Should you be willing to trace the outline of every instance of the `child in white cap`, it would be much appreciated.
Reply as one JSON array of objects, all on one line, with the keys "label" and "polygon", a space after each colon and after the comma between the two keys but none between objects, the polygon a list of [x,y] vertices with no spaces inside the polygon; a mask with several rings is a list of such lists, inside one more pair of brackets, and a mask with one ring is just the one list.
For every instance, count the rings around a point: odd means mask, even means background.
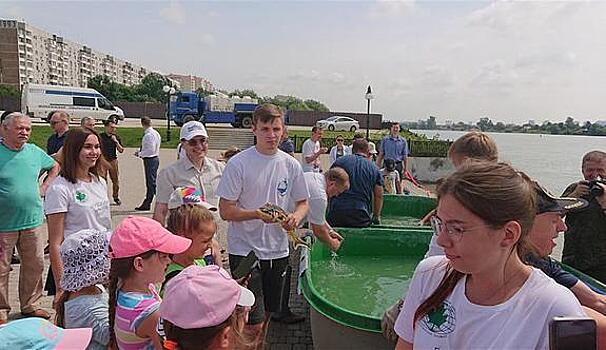
[{"label": "child in white cap", "polygon": [[66,237],[59,248],[63,264],[63,272],[60,282],[60,288],[64,291],[59,300],[56,307],[57,311],[56,322],[58,326],[66,328],[92,328],[93,332],[91,341],[87,349],[91,350],[106,349],[109,342],[109,328],[108,295],[102,284],[107,282],[110,268],[110,260],[108,254],[108,242],[107,235],[94,230],[81,230]]},{"label": "child in white cap", "polygon": [[190,265],[168,283],[165,290],[164,299],[160,308],[160,314],[163,320],[166,339],[163,345],[166,350],[233,349],[247,343],[242,334],[247,314],[247,309],[254,304],[255,299],[253,293],[240,285],[232,279],[228,272],[215,265],[204,267]]}]

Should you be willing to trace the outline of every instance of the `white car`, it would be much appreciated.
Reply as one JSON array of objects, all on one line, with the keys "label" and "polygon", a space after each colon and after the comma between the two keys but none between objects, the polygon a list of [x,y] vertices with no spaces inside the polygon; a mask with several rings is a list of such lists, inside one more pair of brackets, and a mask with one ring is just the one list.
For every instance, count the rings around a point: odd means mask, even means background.
[{"label": "white car", "polygon": [[359,129],[359,122],[349,117],[341,116],[335,116],[322,120],[316,121],[316,126],[326,130],[335,131],[335,130],[350,131],[354,132]]}]

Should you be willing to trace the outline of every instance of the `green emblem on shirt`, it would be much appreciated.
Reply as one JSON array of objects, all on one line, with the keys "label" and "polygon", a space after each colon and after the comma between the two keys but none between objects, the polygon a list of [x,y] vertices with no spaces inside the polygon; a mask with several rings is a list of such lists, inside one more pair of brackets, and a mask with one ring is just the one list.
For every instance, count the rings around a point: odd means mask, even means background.
[{"label": "green emblem on shirt", "polygon": [[448,301],[444,301],[441,305],[434,309],[422,318],[420,322],[423,329],[433,335],[441,338],[446,336],[454,331],[456,322],[455,311],[454,307]]},{"label": "green emblem on shirt", "polygon": [[87,196],[85,193],[78,191],[76,191],[75,198],[77,202],[82,202],[86,200]]}]

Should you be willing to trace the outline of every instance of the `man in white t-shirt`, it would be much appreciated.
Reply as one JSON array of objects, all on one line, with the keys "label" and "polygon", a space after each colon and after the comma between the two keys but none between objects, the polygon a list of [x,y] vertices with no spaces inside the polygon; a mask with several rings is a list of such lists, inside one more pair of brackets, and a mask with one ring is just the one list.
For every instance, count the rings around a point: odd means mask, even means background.
[{"label": "man in white t-shirt", "polygon": [[[221,217],[229,222],[228,235],[228,250],[231,270],[234,271],[245,256],[253,250],[259,259],[259,267],[252,270],[248,288],[255,294],[256,302],[249,317],[247,332],[253,335],[258,345],[263,343],[271,313],[280,311],[280,297],[286,281],[285,276],[290,268],[289,263],[289,246],[285,230],[296,228],[306,215],[308,208],[307,199],[309,195],[301,167],[298,161],[284,152],[277,150],[283,129],[283,113],[279,108],[271,104],[257,106],[253,115],[253,132],[257,139],[256,145],[241,152],[230,159],[226,166],[217,191],[219,198],[219,209]],[[285,209],[291,199],[296,203],[294,211],[282,225],[262,221],[256,210],[269,202]]]},{"label": "man in white t-shirt", "polygon": [[315,125],[312,129],[312,133],[311,137],[304,142],[302,148],[302,159],[301,163],[304,172],[321,172],[320,163],[320,155],[327,152],[327,148],[320,146],[320,141],[322,137],[323,130]]}]

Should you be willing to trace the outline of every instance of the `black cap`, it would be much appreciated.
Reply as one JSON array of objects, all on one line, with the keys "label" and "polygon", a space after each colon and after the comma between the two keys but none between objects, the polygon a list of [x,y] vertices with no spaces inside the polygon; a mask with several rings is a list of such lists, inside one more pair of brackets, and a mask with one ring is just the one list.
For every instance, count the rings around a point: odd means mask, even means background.
[{"label": "black cap", "polygon": [[534,180],[534,185],[536,193],[536,213],[537,215],[550,212],[554,212],[562,214],[577,210],[584,209],[589,204],[586,200],[578,198],[558,197],[555,196],[537,182]]}]

